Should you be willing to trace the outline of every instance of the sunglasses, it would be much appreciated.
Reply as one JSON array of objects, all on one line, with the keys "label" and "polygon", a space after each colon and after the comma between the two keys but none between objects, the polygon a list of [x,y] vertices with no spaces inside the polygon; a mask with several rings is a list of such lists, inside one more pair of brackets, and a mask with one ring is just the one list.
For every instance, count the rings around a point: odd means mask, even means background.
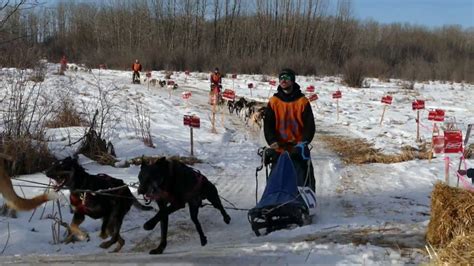
[{"label": "sunglasses", "polygon": [[291,77],[289,75],[285,74],[284,74],[280,76],[279,79],[280,81],[284,80],[289,81],[291,80]]}]

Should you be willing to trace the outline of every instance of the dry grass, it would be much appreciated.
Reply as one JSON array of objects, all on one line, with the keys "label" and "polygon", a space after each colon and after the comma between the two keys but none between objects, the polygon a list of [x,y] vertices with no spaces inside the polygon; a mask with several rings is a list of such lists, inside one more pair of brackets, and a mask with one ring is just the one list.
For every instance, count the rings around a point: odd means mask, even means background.
[{"label": "dry grass", "polygon": [[321,135],[321,139],[326,142],[328,147],[338,154],[345,163],[350,164],[384,163],[395,163],[417,159],[429,159],[429,151],[426,146],[422,146],[418,149],[408,146],[402,147],[402,151],[401,154],[395,154],[389,155],[381,153],[379,149],[373,148],[373,144],[369,143],[362,139],[356,139],[340,136]]},{"label": "dry grass", "polygon": [[45,123],[45,126],[51,128],[69,127],[76,126],[83,126],[87,124],[86,120],[83,118],[75,108],[73,102],[70,100],[64,100],[55,116],[50,120]]},{"label": "dry grass", "polygon": [[2,136],[0,143],[0,153],[10,156],[12,160],[5,163],[5,169],[9,175],[31,174],[46,169],[54,161],[54,157],[50,152],[45,142],[27,137],[17,137],[15,138]]}]

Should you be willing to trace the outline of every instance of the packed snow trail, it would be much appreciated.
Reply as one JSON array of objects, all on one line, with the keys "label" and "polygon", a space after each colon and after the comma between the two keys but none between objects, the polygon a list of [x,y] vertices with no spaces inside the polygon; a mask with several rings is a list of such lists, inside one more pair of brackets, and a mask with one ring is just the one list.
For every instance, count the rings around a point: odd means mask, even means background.
[{"label": "packed snow trail", "polygon": [[[218,211],[211,207],[200,208],[199,219],[209,243],[201,248],[198,235],[186,208],[171,215],[169,220],[168,243],[164,255],[148,256],[148,251],[158,245],[160,238],[160,224],[151,232],[142,229],[143,223],[153,216],[154,212],[142,212],[132,209],[125,219],[122,231],[126,242],[122,253],[112,255],[99,248],[100,241],[96,235],[100,227],[100,221],[87,219],[83,226],[91,235],[91,242],[79,242],[71,245],[57,244],[57,253],[50,254],[46,246],[35,255],[9,256],[2,257],[2,262],[83,263],[151,263],[155,262],[222,263],[359,263],[374,261],[380,263],[419,262],[424,256],[409,249],[403,257],[396,247],[420,248],[429,210],[429,193],[431,189],[431,179],[411,182],[414,177],[403,175],[404,171],[417,168],[417,162],[388,165],[364,165],[360,166],[344,165],[339,159],[318,137],[322,134],[335,134],[345,129],[339,124],[332,124],[320,118],[325,115],[314,108],[317,132],[313,142],[312,159],[315,170],[318,212],[311,225],[273,232],[267,236],[256,237],[250,227],[246,211],[227,209],[233,221],[227,226]],[[241,209],[249,209],[255,206],[255,168],[261,163],[256,150],[265,144],[260,133],[248,128],[236,115],[231,115],[224,109],[225,118],[223,124],[220,113],[217,118],[217,134],[209,134],[210,107],[207,103],[208,97],[208,87],[197,84],[184,84],[169,97],[169,90],[155,87],[148,89],[146,85],[129,85],[129,74],[118,71],[109,71],[109,75],[101,76],[101,83],[108,81],[127,85],[119,85],[113,100],[118,103],[134,101],[149,107],[152,129],[157,148],[144,151],[143,144],[123,145],[118,154],[135,149],[148,155],[165,154],[170,155],[189,154],[188,129],[182,126],[182,114],[189,112],[200,112],[202,129],[195,130],[195,154],[203,163],[194,165],[215,184],[221,196]],[[136,182],[139,166],[122,169],[102,166],[83,158],[83,163],[95,172],[105,172],[128,181]],[[192,91],[192,101],[186,106],[178,95],[184,90]],[[259,197],[263,192],[265,184],[264,170],[259,175]],[[169,114],[175,118],[163,124],[161,114]],[[183,140],[177,143],[176,134]],[[223,201],[224,206],[231,207],[228,202]],[[128,106],[119,105],[122,109],[127,110]],[[78,90],[78,94],[90,92]]]}]

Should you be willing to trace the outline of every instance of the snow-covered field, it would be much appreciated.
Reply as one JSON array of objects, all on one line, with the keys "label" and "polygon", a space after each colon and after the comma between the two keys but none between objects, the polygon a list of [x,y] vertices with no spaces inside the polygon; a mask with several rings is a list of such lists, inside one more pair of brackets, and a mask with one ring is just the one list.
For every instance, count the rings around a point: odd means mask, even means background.
[{"label": "snow-covered field", "polygon": [[[303,89],[310,85],[315,86],[319,99],[313,103],[317,132],[313,144],[312,157],[317,183],[318,212],[313,224],[289,230],[282,230],[257,238],[250,228],[246,211],[229,209],[232,220],[229,225],[224,224],[218,211],[211,207],[201,208],[199,218],[209,243],[201,248],[198,235],[186,209],[180,210],[171,216],[167,247],[163,255],[148,256],[148,251],[158,245],[160,234],[159,225],[152,231],[144,231],[141,226],[155,214],[132,208],[125,218],[121,233],[126,242],[121,252],[113,255],[98,247],[102,240],[98,237],[101,221],[87,218],[81,227],[91,235],[90,241],[70,244],[53,244],[51,225],[55,222],[45,216],[57,212],[57,207],[50,203],[35,212],[20,213],[17,219],[0,217],[0,263],[20,262],[25,263],[186,263],[301,264],[397,264],[425,262],[429,260],[424,251],[424,236],[429,219],[431,190],[435,181],[444,180],[444,156],[438,156],[431,161],[417,160],[394,164],[344,165],[319,138],[322,134],[336,134],[367,139],[386,153],[397,153],[404,144],[416,147],[416,112],[410,108],[414,99],[426,99],[426,108],[444,108],[447,117],[455,118],[460,129],[465,132],[468,124],[474,122],[473,85],[441,82],[416,83],[414,90],[403,89],[399,80],[384,82],[369,78],[370,88],[355,89],[342,86],[338,77],[297,76],[297,81]],[[180,87],[173,91],[146,83],[131,85],[131,72],[94,69],[90,72],[66,72],[65,76],[54,75],[58,65],[49,65],[45,81],[41,85],[45,98],[57,104],[63,97],[69,97],[90,117],[103,98],[107,99],[114,117],[108,126],[107,138],[114,144],[118,159],[122,161],[144,155],[189,156],[189,129],[183,125],[183,114],[197,114],[201,119],[201,128],[194,130],[194,153],[202,162],[194,166],[207,176],[218,188],[220,195],[240,208],[247,209],[255,207],[255,168],[261,163],[256,150],[264,145],[262,133],[225,110],[219,113],[217,119],[217,133],[211,133],[210,107],[207,103],[209,86],[208,73],[173,73],[172,78]],[[275,89],[266,80],[277,78],[258,75],[238,75],[236,79],[223,78],[224,89],[235,89],[237,95],[264,102]],[[83,128],[49,129],[50,149],[60,158],[70,155],[77,145],[67,146],[85,133]],[[105,173],[130,183],[137,182],[139,165],[125,168],[103,166],[81,155],[80,162],[91,173]],[[133,127],[133,122],[136,117],[136,104],[150,117],[150,130],[155,148],[146,147],[139,139]],[[430,141],[432,126],[425,109],[421,114],[421,138]],[[0,90],[5,90],[15,69],[0,69]],[[61,198],[63,220],[69,223],[72,216],[69,211],[67,190]],[[383,107],[380,98],[388,94],[393,95],[393,104],[386,109],[383,125],[379,125]],[[43,188],[15,187],[19,194],[29,197],[42,192]],[[44,183],[50,181],[42,172],[19,178]],[[339,121],[336,112],[336,101],[330,96],[337,88],[341,90]],[[259,195],[263,192],[264,174],[259,172]],[[185,90],[193,94],[187,103],[180,97]],[[152,78],[164,79],[164,72],[152,71]],[[247,83],[253,83],[256,87],[250,92]],[[450,155],[453,161],[459,160],[459,154]],[[451,173],[451,185],[456,183],[454,173]],[[14,179],[14,185],[28,184]],[[473,159],[467,161],[468,166],[473,167]]]}]

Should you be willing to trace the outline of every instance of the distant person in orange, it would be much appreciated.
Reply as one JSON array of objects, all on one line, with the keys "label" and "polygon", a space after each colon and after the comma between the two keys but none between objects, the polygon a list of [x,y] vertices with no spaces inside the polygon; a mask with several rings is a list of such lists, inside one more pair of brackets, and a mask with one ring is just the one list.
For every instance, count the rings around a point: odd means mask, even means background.
[{"label": "distant person in orange", "polygon": [[133,75],[132,78],[132,83],[140,83],[140,73],[139,73],[142,69],[142,65],[140,64],[138,59],[136,59],[132,66]]},{"label": "distant person in orange", "polygon": [[210,79],[211,86],[211,90],[216,87],[219,93],[222,87],[221,82],[222,84],[222,77],[219,71],[219,68],[216,67],[213,73],[211,74]]},{"label": "distant person in orange", "polygon": [[63,55],[60,61],[60,75],[64,75],[65,70],[66,72],[67,66],[67,60],[65,55]]},{"label": "distant person in orange", "polygon": [[219,73],[219,68],[216,67],[213,73],[211,74],[210,79],[210,83],[209,102],[212,105],[214,101],[212,99],[213,95],[215,98],[215,104],[219,104],[222,100],[221,98],[222,78],[220,71]]}]

